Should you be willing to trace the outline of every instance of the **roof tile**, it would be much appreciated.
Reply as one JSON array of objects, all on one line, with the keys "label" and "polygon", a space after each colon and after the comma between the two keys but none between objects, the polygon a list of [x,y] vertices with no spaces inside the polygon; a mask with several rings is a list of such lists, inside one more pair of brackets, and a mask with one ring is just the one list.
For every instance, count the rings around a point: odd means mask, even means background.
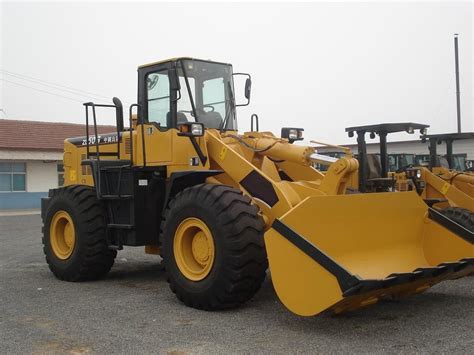
[{"label": "roof tile", "polygon": [[[62,151],[64,146],[64,140],[71,137],[84,136],[86,131],[85,125],[81,124],[77,124],[60,122],[47,122],[5,119],[0,119],[0,149],[25,150]],[[98,133],[112,133],[116,130],[115,126],[98,126]],[[93,125],[89,125],[89,132],[93,133]]]}]

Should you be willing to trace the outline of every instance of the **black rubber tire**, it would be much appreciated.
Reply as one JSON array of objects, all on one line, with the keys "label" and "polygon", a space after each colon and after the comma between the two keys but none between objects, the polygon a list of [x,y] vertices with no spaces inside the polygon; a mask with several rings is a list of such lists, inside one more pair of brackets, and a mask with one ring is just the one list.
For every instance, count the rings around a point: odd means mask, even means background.
[{"label": "black rubber tire", "polygon": [[474,213],[469,210],[463,208],[455,207],[448,207],[440,210],[441,213],[465,228],[474,233]]},{"label": "black rubber tire", "polygon": [[[51,199],[46,212],[44,213],[43,228],[43,250],[50,269],[55,276],[59,279],[72,282],[98,279],[104,276],[110,271],[116,256],[116,251],[108,249],[106,241],[106,225],[105,212],[101,204],[97,199],[95,190],[91,187],[80,185],[73,185],[49,191]],[[64,260],[58,258],[52,250],[50,240],[50,224],[55,213],[60,210],[67,212],[71,217],[75,226],[76,242],[74,249],[70,257]]]},{"label": "black rubber tire", "polygon": [[[469,210],[463,208],[455,207],[448,207],[440,210],[440,212],[446,216],[467,229],[472,232],[474,232],[474,213]],[[467,276],[474,277],[474,271]]]},{"label": "black rubber tire", "polygon": [[[258,207],[251,203],[251,199],[244,195],[238,190],[228,186],[213,184],[202,184],[185,189],[174,197],[170,202],[163,219],[162,226],[163,246],[162,250],[164,263],[171,289],[182,302],[188,306],[199,309],[208,310],[217,310],[234,308],[251,299],[260,288],[265,278],[268,265],[264,243],[263,234],[264,225],[262,217],[258,213]],[[173,243],[176,229],[183,220],[189,217],[197,217],[207,225],[213,236],[215,248],[215,260],[209,274],[202,281],[191,281],[182,274],[176,264],[173,248]]]}]

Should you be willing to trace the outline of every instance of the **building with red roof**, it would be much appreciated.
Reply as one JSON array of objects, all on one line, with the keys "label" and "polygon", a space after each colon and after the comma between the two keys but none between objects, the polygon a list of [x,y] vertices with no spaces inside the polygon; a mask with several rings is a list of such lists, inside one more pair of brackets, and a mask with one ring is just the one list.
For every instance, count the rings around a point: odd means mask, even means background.
[{"label": "building with red roof", "polygon": [[[62,163],[64,140],[71,137],[86,136],[86,125],[57,122],[44,122],[4,119],[0,119],[0,210],[11,209],[32,209],[40,207],[40,198],[47,195],[49,189],[63,185],[63,167]],[[99,133],[107,133],[114,132],[116,128],[112,126],[98,126]]]}]

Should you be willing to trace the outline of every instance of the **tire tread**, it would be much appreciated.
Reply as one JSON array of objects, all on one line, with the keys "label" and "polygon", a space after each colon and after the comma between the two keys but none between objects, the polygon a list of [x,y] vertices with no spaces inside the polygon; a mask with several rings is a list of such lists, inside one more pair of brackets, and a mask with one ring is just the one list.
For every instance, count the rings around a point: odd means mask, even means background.
[{"label": "tire tread", "polygon": [[[173,235],[172,231],[168,231],[167,222],[171,217],[177,211],[196,201],[201,201],[202,207],[214,211],[216,220],[223,232],[219,237],[225,245],[226,258],[222,263],[219,277],[203,298],[188,292],[176,281],[175,275],[170,274],[170,267],[166,267],[171,290],[175,293],[178,299],[188,306],[195,308],[207,310],[216,310],[234,308],[251,299],[260,288],[266,276],[268,265],[263,237],[264,223],[258,209],[249,197],[243,195],[241,191],[229,186],[214,184],[202,184],[184,189],[171,200],[164,214],[162,225],[164,250],[166,250],[166,244],[171,242],[168,238]],[[169,255],[164,255],[165,266],[170,264]]]},{"label": "tire tread", "polygon": [[[74,203],[76,213],[80,220],[73,223],[81,223],[81,233],[77,237],[81,238],[81,250],[77,267],[66,270],[57,267],[54,261],[52,251],[48,249],[48,244],[46,239],[49,234],[44,224],[42,229],[43,233],[42,241],[45,257],[49,267],[52,272],[58,279],[75,282],[79,281],[94,280],[101,278],[109,272],[114,263],[117,252],[108,248],[105,236],[106,230],[106,223],[104,210],[101,204],[97,199],[95,190],[91,187],[82,185],[74,185],[66,187],[50,190],[49,195],[51,199],[47,213],[51,213],[50,208],[54,206],[55,201],[60,198],[68,200]],[[46,217],[43,223],[46,223]]]}]

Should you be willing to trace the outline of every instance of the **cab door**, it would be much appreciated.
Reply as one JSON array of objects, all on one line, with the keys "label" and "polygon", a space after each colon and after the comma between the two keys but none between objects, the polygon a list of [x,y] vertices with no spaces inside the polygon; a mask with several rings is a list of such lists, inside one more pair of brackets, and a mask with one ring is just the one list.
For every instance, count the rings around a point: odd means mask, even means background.
[{"label": "cab door", "polygon": [[139,68],[139,94],[138,100],[142,109],[140,120],[144,125],[143,136],[141,126],[137,130],[137,156],[138,162],[143,162],[143,149],[142,138],[145,142],[145,149],[146,163],[153,165],[162,165],[169,164],[172,160],[172,136],[176,134],[175,123],[175,114],[173,114],[173,107],[172,92],[170,82],[170,68],[168,64]]}]

